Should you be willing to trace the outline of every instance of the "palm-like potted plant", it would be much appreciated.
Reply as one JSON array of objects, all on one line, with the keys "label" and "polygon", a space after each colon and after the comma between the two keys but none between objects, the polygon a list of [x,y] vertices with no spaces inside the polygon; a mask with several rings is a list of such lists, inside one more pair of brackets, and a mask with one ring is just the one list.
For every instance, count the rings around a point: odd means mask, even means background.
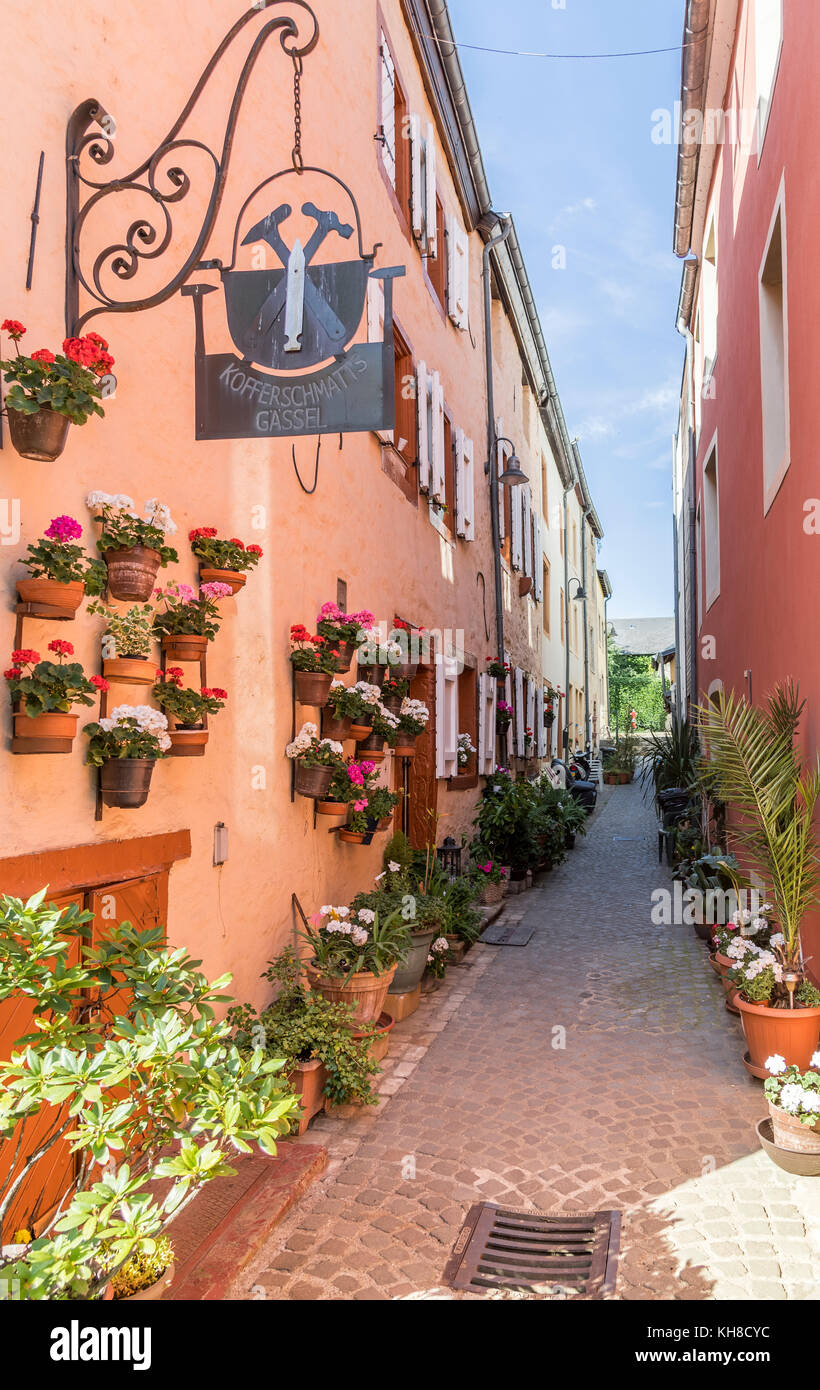
[{"label": "palm-like potted plant", "polygon": [[326,798],[335,773],[343,766],[343,747],[339,742],[326,738],[320,738],[317,724],[307,721],[286,748],[286,756],[296,764],[295,771],[294,789],[300,796],[322,800]]},{"label": "palm-like potted plant", "polygon": [[228,585],[234,594],[245,585],[247,572],[255,568],[263,554],[262,549],[256,544],[246,545],[240,538],[220,539],[216,527],[199,527],[188,532],[192,551],[199,560],[199,573],[200,583],[220,582]]},{"label": "palm-like potted plant", "polygon": [[158,569],[178,560],[177,550],[166,544],[166,537],[178,530],[167,506],[152,498],[145,503],[145,516],[141,519],[134,509],[134,500],[124,494],[109,494],[93,490],[86,499],[87,506],[94,512],[94,519],[102,528],[97,544],[107,566],[108,591],[117,600],[143,602],[150,598]]},{"label": "palm-like potted plant", "polygon": [[388,988],[410,945],[409,932],[399,910],[382,917],[378,912],[364,909],[355,912],[349,907],[328,905],[321,908],[310,921],[302,934],[312,948],[313,958],[305,965],[312,988],[333,1003],[347,1003],[353,1006],[352,1022],[357,1026],[376,1022],[381,1014]]},{"label": "palm-like potted plant", "polygon": [[56,638],[47,645],[57,660],[41,659],[39,653],[32,649],[18,649],[12,652],[12,665],[4,673],[15,710],[14,717],[15,737],[21,740],[33,741],[41,738],[74,740],[79,714],[72,712],[72,705],[92,705],[98,692],[109,690],[108,681],[97,675],[85,676],[81,664],[64,660],[74,654],[73,644]]},{"label": "palm-like potted plant", "polygon": [[171,744],[169,756],[203,756],[209,732],[205,722],[206,716],[216,714],[222,709],[227,698],[227,693],[224,689],[203,687],[198,691],[184,686],[184,672],[178,667],[169,667],[164,671],[157,669],[152,694],[157,704],[172,721],[169,731]]},{"label": "palm-like potted plant", "polygon": [[153,628],[154,610],[150,604],[134,604],[123,613],[96,599],[88,605],[88,612],[104,619],[105,625],[101,638],[104,677],[110,682],[132,685],[150,685],[155,681],[154,666],[148,661],[154,639]]},{"label": "palm-like potted plant", "polygon": [[820,900],[820,864],[813,820],[820,790],[820,762],[810,766],[797,748],[796,733],[805,704],[792,681],[774,689],[762,706],[752,706],[743,698],[720,690],[699,713],[718,793],[736,815],[732,833],[744,850],[744,857],[763,879],[778,929],[770,941],[771,960],[755,961],[737,973],[738,992],[734,1000],[740,1010],[748,1049],[746,1065],[753,1075],[766,1079],[766,1058],[776,1053],[804,1070],[816,1049],[820,1032],[820,994],[807,977],[801,943],[801,925],[807,911]]},{"label": "palm-like potted plant", "polygon": [[100,560],[89,558],[82,547],[75,542],[82,536],[82,527],[73,517],[62,515],[52,519],[43,536],[33,545],[27,546],[28,554],[20,563],[29,571],[29,578],[17,581],[18,598],[21,602],[47,605],[58,610],[67,617],[73,615],[79,607],[85,594],[98,594],[106,584],[106,568]]},{"label": "palm-like potted plant", "polygon": [[[41,1025],[14,1045],[0,1063],[0,1287],[25,1300],[99,1300],[135,1254],[150,1254],[168,1223],[208,1182],[235,1173],[229,1162],[235,1153],[257,1145],[270,1155],[299,1107],[281,1078],[282,1062],[257,1049],[245,1055],[234,1045],[229,1023],[215,1020],[231,976],[210,982],[183,948],[164,945],[164,928],[103,923],[101,936],[90,942],[91,912],[45,903],[45,888],[26,902],[0,897],[0,1001],[27,1001]],[[60,1202],[50,1212],[42,1202],[60,1144],[75,1150]],[[3,1236],[30,1225],[30,1211],[40,1208],[44,1223],[33,1240],[29,1229],[22,1250],[9,1251]],[[154,1180],[170,1180],[160,1193]]]},{"label": "palm-like potted plant", "polygon": [[154,591],[154,597],[164,604],[164,610],[154,613],[152,629],[169,661],[199,661],[209,642],[215,637],[223,618],[217,601],[231,593],[230,586],[217,582],[202,584],[197,591],[187,584],[172,583]]},{"label": "palm-like potted plant", "polygon": [[102,396],[100,378],[110,372],[115,362],[108,352],[108,343],[98,334],[91,332],[80,338],[68,338],[63,341],[61,353],[55,354],[44,347],[29,355],[21,353],[19,344],[27,329],[18,320],[5,319],[0,327],[14,342],[16,357],[0,361],[8,389],[4,398],[12,445],[22,457],[43,461],[54,461],[62,454],[70,424],[83,425],[92,414],[105,416],[99,402]]},{"label": "palm-like potted plant", "polygon": [[100,769],[100,785],[104,804],[124,808],[137,808],[144,804],[149,794],[151,779],[156,761],[165,756],[171,746],[166,716],[153,707],[122,705],[114,708],[110,715],[83,727],[89,740],[86,762]]},{"label": "palm-like potted plant", "polygon": [[339,649],[320,633],[311,635],[302,624],[293,624],[290,630],[291,649],[289,659],[294,670],[296,698],[302,704],[318,708],[323,707],[328,697],[339,657]]}]

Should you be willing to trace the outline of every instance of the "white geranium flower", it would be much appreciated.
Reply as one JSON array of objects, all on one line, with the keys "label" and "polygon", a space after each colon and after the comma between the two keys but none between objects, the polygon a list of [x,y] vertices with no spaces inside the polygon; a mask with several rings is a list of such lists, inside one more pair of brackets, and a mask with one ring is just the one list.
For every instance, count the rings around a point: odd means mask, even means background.
[{"label": "white geranium flower", "polygon": [[792,1114],[798,1114],[806,1094],[802,1086],[794,1083],[787,1083],[781,1088],[777,1103],[781,1108]]},{"label": "white geranium flower", "polygon": [[359,921],[371,925],[375,919],[375,913],[372,909],[363,908],[358,911],[357,916]]},{"label": "white geranium flower", "polygon": [[390,860],[392,861],[388,861],[388,869],[392,872],[397,872],[401,869],[401,865],[395,861]]},{"label": "white geranium flower", "polygon": [[432,944],[431,951],[440,953],[449,949],[449,944],[446,938],[440,935]]},{"label": "white geranium flower", "polygon": [[803,1110],[813,1113],[820,1113],[820,1093],[808,1090],[803,1090],[802,1106]]},{"label": "white geranium flower", "polygon": [[[767,1071],[772,1075],[778,1075],[784,1072],[787,1068],[785,1058],[778,1054],[773,1054],[768,1058],[764,1064]],[[820,1057],[820,1053],[815,1055]]]},{"label": "white geranium flower", "polygon": [[332,907],[329,905],[324,905],[319,908],[320,915],[325,916],[329,915],[332,911]]},{"label": "white geranium flower", "polygon": [[783,934],[778,932],[772,935],[770,939],[770,945],[780,947],[785,944],[785,939]]},{"label": "white geranium flower", "polygon": [[352,927],[351,938],[354,945],[361,946],[366,944],[369,938],[369,934],[366,929],[358,926]]}]

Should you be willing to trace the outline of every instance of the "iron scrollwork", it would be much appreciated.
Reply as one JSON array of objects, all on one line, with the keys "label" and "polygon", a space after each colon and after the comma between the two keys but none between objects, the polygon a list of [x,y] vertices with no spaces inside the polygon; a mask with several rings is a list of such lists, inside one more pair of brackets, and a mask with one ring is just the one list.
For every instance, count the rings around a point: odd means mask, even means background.
[{"label": "iron scrollwork", "polygon": [[[314,49],[319,38],[318,21],[306,0],[260,0],[236,22],[216,49],[174,125],[154,152],[128,175],[106,181],[94,181],[81,167],[85,159],[102,169],[114,159],[113,120],[97,99],[86,99],[73,113],[67,126],[66,147],[67,171],[66,330],[69,335],[79,334],[88,321],[102,312],[129,313],[153,307],[170,298],[187,280],[206,248],[219,211],[230,162],[234,133],[244,95],[260,52],[271,35],[278,31],[281,48],[300,72],[302,59]],[[188,195],[193,182],[182,166],[180,151],[202,150],[212,163],[212,180],[208,204],[200,230],[184,262],[162,288],[143,297],[117,300],[105,289],[106,277],[122,283],[135,279],[143,261],[157,261],[167,250],[173,237],[172,207]],[[266,22],[256,35],[237,82],[219,156],[200,140],[180,136],[215,68],[242,29],[267,9],[284,4],[300,16],[278,14]],[[88,279],[81,264],[82,234],[89,215],[104,200],[119,193],[140,194],[151,199],[152,213],[132,220],[122,239],[98,252]],[[80,314],[80,288],[96,303]],[[303,20],[309,21],[310,29],[306,36],[301,33]],[[91,191],[81,205],[81,188]]]}]

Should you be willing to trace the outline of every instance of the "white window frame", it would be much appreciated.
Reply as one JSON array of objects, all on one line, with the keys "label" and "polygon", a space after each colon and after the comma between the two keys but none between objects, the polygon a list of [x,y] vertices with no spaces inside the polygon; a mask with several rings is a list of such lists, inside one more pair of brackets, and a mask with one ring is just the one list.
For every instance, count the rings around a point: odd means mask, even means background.
[{"label": "white window frame", "polygon": [[454,213],[448,219],[447,247],[448,261],[447,294],[447,311],[452,322],[460,329],[466,331],[469,325],[469,282],[470,278],[469,255],[469,236]]},{"label": "white window frame", "polygon": [[475,537],[475,524],[474,520],[475,498],[474,444],[472,439],[467,437],[463,429],[459,426],[455,432],[455,483],[456,487],[455,514],[456,534],[466,541],[473,541]]},{"label": "white window frame", "polygon": [[[702,478],[703,518],[702,536],[704,567],[703,571],[705,607],[706,613],[720,595],[720,499],[718,445],[718,434],[716,430],[704,455]],[[714,459],[714,511],[712,515],[711,495],[707,490],[707,470]]]},{"label": "white window frame", "polygon": [[478,684],[478,761],[477,765],[478,775],[490,776],[495,770],[497,681],[486,673],[480,673]]},{"label": "white window frame", "polygon": [[779,9],[779,32],[768,91],[763,91],[761,85],[762,79],[760,59],[760,49],[761,29],[760,18],[764,0],[754,0],[754,12],[753,16],[755,53],[755,88],[757,104],[757,162],[759,166],[761,160],[780,67],[783,46],[784,14],[783,0],[765,0]]},{"label": "white window frame", "polygon": [[419,492],[430,492],[431,465],[430,450],[430,416],[429,412],[430,394],[430,380],[426,363],[419,359],[416,363],[416,445],[419,463]]},{"label": "white window frame", "polygon": [[[769,226],[758,275],[761,391],[761,411],[763,490],[763,514],[767,515],[777,495],[790,466],[791,457],[789,369],[788,265],[787,258],[787,227],[784,172],[781,180]],[[767,379],[764,369],[764,349],[765,286],[763,279],[778,219],[780,223],[782,280],[783,395],[784,433],[784,451],[779,465],[767,475],[766,456],[766,414],[765,403]]]}]

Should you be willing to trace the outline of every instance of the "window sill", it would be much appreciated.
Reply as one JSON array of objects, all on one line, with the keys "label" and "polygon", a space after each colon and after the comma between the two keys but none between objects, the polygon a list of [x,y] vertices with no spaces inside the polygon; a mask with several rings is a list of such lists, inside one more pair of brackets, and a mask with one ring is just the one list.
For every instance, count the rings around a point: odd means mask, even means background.
[{"label": "window sill", "polygon": [[452,776],[448,778],[448,790],[466,790],[473,789],[478,787],[478,772],[468,772]]}]

